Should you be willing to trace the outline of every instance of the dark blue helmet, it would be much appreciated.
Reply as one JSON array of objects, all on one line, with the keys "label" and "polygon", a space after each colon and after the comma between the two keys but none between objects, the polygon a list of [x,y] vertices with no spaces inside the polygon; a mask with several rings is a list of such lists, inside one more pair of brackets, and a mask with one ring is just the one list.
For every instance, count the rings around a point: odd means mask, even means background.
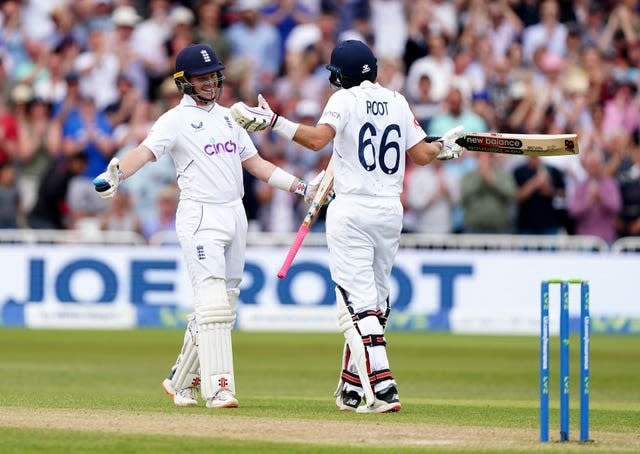
[{"label": "dark blue helmet", "polygon": [[215,52],[210,46],[203,44],[192,44],[181,50],[176,57],[175,70],[173,77],[178,89],[183,93],[190,95],[195,95],[193,86],[188,79],[193,76],[198,76],[211,73],[216,73],[219,87],[221,86],[224,79],[222,72],[224,67],[218,58]]},{"label": "dark blue helmet", "polygon": [[362,42],[357,40],[345,40],[332,50],[330,64],[325,67],[331,72],[329,79],[330,83],[337,87],[349,88],[360,85],[362,81],[367,80],[374,82],[377,76],[377,61],[370,48]]}]

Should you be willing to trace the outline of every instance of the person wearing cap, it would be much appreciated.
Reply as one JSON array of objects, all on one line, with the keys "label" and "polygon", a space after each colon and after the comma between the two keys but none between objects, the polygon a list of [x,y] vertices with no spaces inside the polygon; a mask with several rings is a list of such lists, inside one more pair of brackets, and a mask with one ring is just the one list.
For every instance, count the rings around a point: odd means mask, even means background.
[{"label": "person wearing cap", "polygon": [[246,73],[251,76],[250,84],[260,89],[266,87],[272,83],[279,73],[282,62],[281,38],[276,27],[265,20],[260,10],[263,5],[263,0],[237,0],[233,6],[239,16],[239,20],[228,27],[225,31],[225,35],[231,46],[232,54],[237,64],[244,64],[247,68]]},{"label": "person wearing cap", "polygon": [[346,40],[333,49],[329,66],[329,82],[339,90],[331,94],[316,126],[295,123],[273,112],[262,96],[258,96],[258,107],[249,107],[240,101],[230,108],[234,120],[248,130],[257,131],[271,127],[275,133],[317,152],[333,141],[334,199],[328,206],[326,224],[331,276],[335,283],[339,325],[345,339],[343,360],[336,397],[336,405],[340,410],[367,413],[395,412],[401,409],[396,380],[391,372],[385,346],[384,332],[390,309],[390,275],[399,243],[403,214],[400,196],[402,191],[407,152],[417,165],[427,165],[437,158],[445,160],[459,157],[464,150],[454,141],[463,134],[461,127],[445,133],[440,141],[427,143],[425,133],[416,120],[404,96],[377,84],[377,60],[369,47],[360,41]]},{"label": "person wearing cap", "polygon": [[115,32],[112,38],[111,47],[118,59],[120,73],[116,81],[116,85],[119,92],[120,88],[121,76],[124,75],[129,82],[133,85],[138,95],[145,98],[148,92],[148,81],[145,69],[143,58],[138,49],[134,46],[133,34],[137,25],[141,20],[135,8],[127,5],[123,5],[116,8],[112,14],[111,18],[115,28]]},{"label": "person wearing cap", "polygon": [[236,315],[236,304],[240,293],[238,286],[243,276],[248,222],[243,203],[243,169],[274,187],[312,198],[320,180],[309,183],[286,172],[260,156],[246,131],[234,123],[228,109],[218,104],[222,89],[224,67],[211,47],[201,44],[195,44],[186,47],[177,54],[173,78],[183,97],[180,103],[159,117],[142,143],[125,154],[121,160],[113,158],[105,171],[94,179],[95,188],[104,199],[113,197],[122,181],[132,176],[146,164],[169,154],[174,162],[180,194],[176,216],[176,232],[182,248],[195,299],[195,313],[190,317],[180,355],[163,385],[166,392],[173,397],[174,404],[181,407],[197,405],[196,389],[200,384],[200,394],[208,408],[233,408],[239,405],[236,395],[231,338],[231,331]]}]

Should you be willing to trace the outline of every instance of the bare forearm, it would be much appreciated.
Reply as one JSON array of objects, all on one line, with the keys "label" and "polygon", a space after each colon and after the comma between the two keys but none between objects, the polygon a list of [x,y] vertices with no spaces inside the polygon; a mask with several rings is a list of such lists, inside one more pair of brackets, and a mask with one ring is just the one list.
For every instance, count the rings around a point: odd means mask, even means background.
[{"label": "bare forearm", "polygon": [[134,174],[148,162],[155,161],[155,156],[150,149],[143,145],[140,145],[127,153],[121,160],[119,166],[120,170],[123,174],[123,180]]}]

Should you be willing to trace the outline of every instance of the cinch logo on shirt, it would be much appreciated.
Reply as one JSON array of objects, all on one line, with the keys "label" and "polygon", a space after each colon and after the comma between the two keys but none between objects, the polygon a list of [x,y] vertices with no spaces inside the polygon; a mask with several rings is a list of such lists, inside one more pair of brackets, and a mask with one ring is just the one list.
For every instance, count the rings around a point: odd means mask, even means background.
[{"label": "cinch logo on shirt", "polygon": [[340,113],[332,111],[327,111],[323,113],[323,116],[328,116],[340,119],[341,117]]},{"label": "cinch logo on shirt", "polygon": [[235,153],[237,150],[237,144],[230,140],[224,143],[215,143],[212,138],[211,142],[204,147],[204,151],[207,155],[212,156],[221,153],[225,152],[230,153]]}]

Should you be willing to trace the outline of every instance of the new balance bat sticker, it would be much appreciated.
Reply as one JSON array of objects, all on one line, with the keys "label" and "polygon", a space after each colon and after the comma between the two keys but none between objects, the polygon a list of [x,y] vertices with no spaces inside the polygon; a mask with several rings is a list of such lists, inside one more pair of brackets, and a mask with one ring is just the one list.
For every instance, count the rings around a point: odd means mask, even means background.
[{"label": "new balance bat sticker", "polygon": [[[573,155],[579,154],[578,138],[576,134],[560,134],[556,135],[542,134],[518,134],[484,133],[468,133],[456,140],[457,144],[470,151],[535,156],[550,156]],[[424,140],[430,142],[437,141],[439,137],[429,136]]]},{"label": "new balance bat sticker", "polygon": [[333,188],[334,175],[333,164],[333,155],[332,155],[316,193],[314,198],[310,205],[303,221],[300,226],[293,243],[278,273],[278,278],[283,279],[287,275],[289,268],[302,244],[303,241],[310,228]]}]

